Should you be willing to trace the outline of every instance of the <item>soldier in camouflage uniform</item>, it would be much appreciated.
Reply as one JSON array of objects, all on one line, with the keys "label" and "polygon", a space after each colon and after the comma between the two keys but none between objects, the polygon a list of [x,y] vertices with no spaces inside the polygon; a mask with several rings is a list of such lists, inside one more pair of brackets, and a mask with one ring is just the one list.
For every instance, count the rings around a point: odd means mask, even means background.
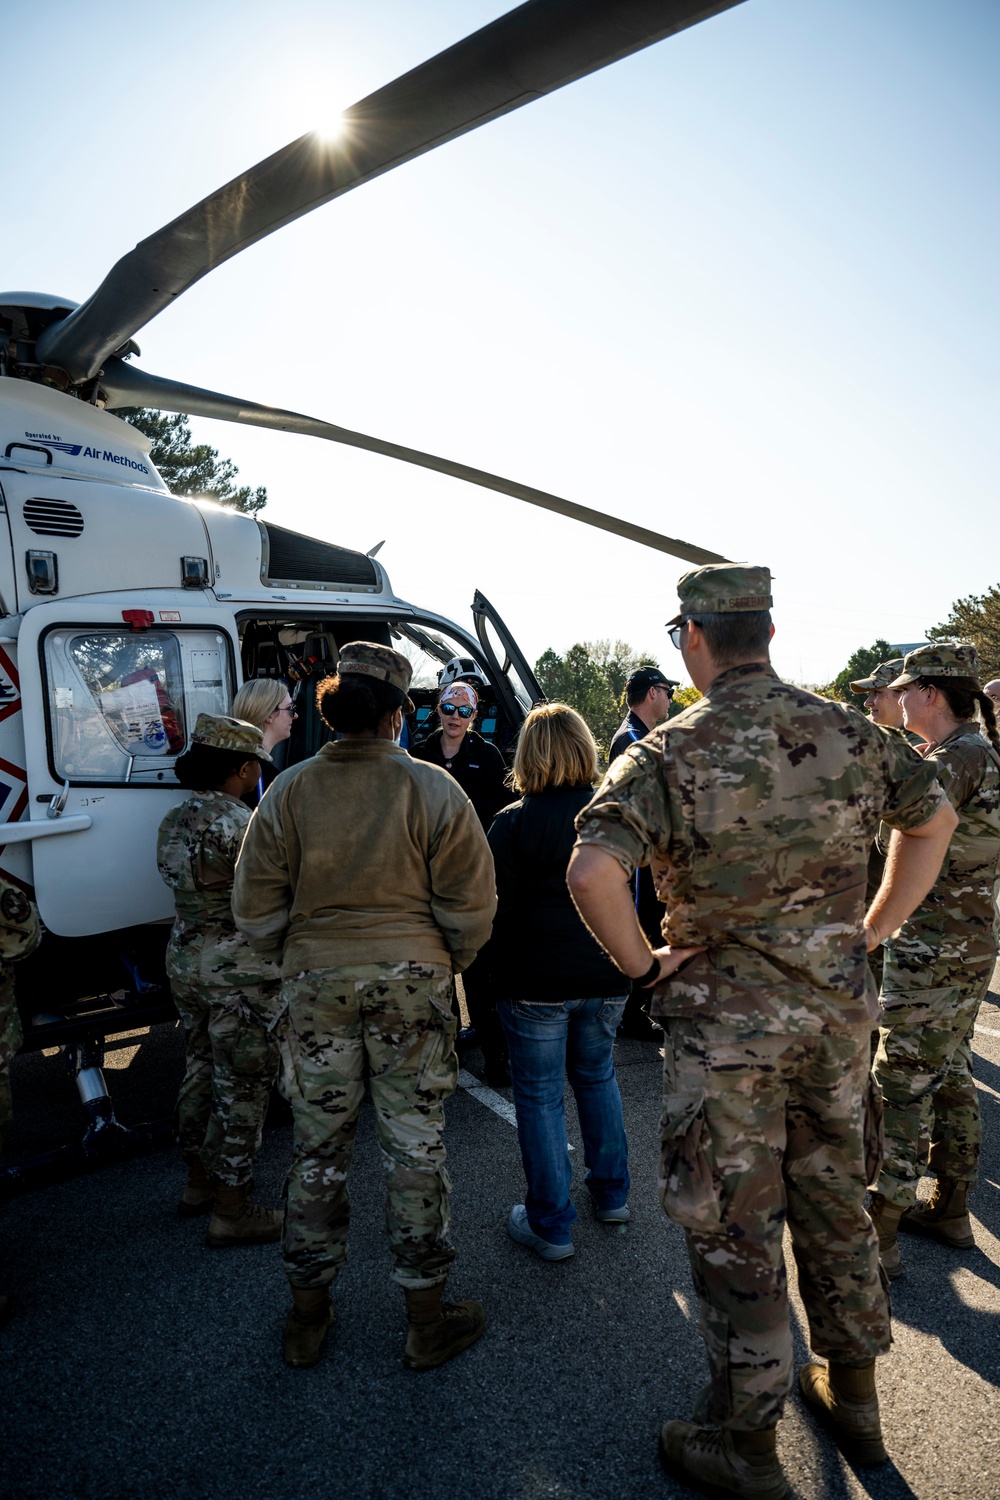
[{"label": "soldier in camouflage uniform", "polygon": [[[902,732],[902,713],[896,693],[889,690],[889,683],[902,671],[903,661],[902,656],[879,664],[869,676],[850,683],[851,692],[864,697],[864,706],[874,723]],[[871,846],[868,864],[866,895],[866,905],[871,903],[881,884],[884,872],[886,850],[876,837]],[[883,948],[879,945],[869,953],[868,958],[877,986],[881,987],[883,958]],[[916,746],[919,742],[916,736],[908,736],[910,743]]]},{"label": "soldier in camouflage uniform", "polygon": [[[580,816],[568,881],[586,922],[624,972],[655,991],[651,1008],[666,1032],[660,1185],[664,1209],[685,1230],[711,1375],[692,1422],[668,1421],[661,1434],[661,1454],[672,1468],[733,1493],[773,1500],[785,1493],[774,1431],[793,1377],[783,1249],[783,1225],[789,1224],[814,1350],[829,1357],[829,1367],[806,1365],[799,1378],[805,1397],[857,1461],[884,1459],[873,1364],[890,1343],[888,1302],[879,1277],[876,1236],[862,1204],[877,1163],[877,1141],[863,1139],[876,992],[866,958],[865,878],[867,855],[880,817],[901,832],[897,869],[915,889],[911,900],[887,881],[872,908],[886,922],[902,920],[932,880],[954,821],[935,771],[904,742],[849,708],[780,682],[768,663],[770,576],[766,569],[718,565],[686,574],[679,583],[681,612],[673,624],[688,672],[705,697],[625,752]],[[650,863],[665,915],[666,948],[651,952],[632,913],[627,880]]]},{"label": "soldier in camouflage uniform", "polygon": [[[942,642],[912,651],[894,682],[906,723],[926,738],[925,756],[938,770],[959,819],[945,863],[930,893],[909,919],[887,942],[881,998],[880,1043],[873,1068],[885,1103],[885,1159],[872,1209],[886,1271],[891,1278],[902,1271],[896,1228],[926,1233],[957,1249],[975,1245],[966,1201],[977,1180],[982,1131],[972,1067],[972,1031],[998,955],[996,902],[1000,878],[1000,748],[992,703],[980,686],[978,657],[970,644]],[[916,1210],[916,1182],[928,1169],[937,1176],[930,1204]],[[990,737],[984,737],[974,716],[978,705]]]},{"label": "soldier in camouflage uniform", "polygon": [[215,1248],[274,1242],[280,1237],[281,1213],[249,1202],[250,1181],[270,1092],[278,1067],[277,1013],[280,976],[277,966],[255,953],[233,924],[231,897],[236,860],[253,813],[240,797],[258,783],[261,760],[267,758],[259,728],[239,720],[200,714],[188,753],[177,760],[177,777],[193,794],[167,814],[159,829],[157,852],[160,874],[174,892],[176,918],[167,950],[167,966],[174,1001],[186,1032],[186,1068],[177,1103],[175,1129],[189,1173],[178,1209],[185,1217],[213,1210],[205,1242]]},{"label": "soldier in camouflage uniform", "polygon": [[254,818],[238,864],[234,896],[234,918],[260,953],[282,958],[294,1122],[294,1153],[287,1189],[283,1259],[293,1303],[285,1324],[284,1357],[293,1366],[314,1366],[335,1313],[329,1291],[346,1258],[349,1209],[347,1178],[366,1077],[370,1083],[387,1189],[386,1221],[395,1279],[404,1289],[409,1325],[404,1364],[411,1369],[433,1368],[467,1347],[482,1334],[486,1320],[478,1302],[444,1303],[441,1297],[455,1252],[450,1235],[449,1180],[444,1164],[443,1107],[459,1076],[452,1005],[455,972],[467,967],[490,934],[495,898],[492,858],[474,807],[455,780],[437,766],[412,759],[398,744],[412,671],[405,657],[385,646],[361,641],[342,648],[338,673],[317,687],[317,707],[339,738],[308,761],[278,775]]},{"label": "soldier in camouflage uniform", "polygon": [[[11,963],[32,953],[40,943],[41,931],[37,910],[22,890],[6,877],[0,875],[0,1151],[2,1151],[6,1130],[12,1117],[10,1074],[11,1063],[21,1044],[22,1034],[15,998]],[[0,1293],[0,1323],[7,1317],[8,1298]]]}]

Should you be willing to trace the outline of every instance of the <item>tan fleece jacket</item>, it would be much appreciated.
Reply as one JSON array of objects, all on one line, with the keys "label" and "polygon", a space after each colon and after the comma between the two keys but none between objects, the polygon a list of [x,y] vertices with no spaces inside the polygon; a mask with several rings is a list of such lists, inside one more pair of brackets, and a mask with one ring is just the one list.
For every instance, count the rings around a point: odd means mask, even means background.
[{"label": "tan fleece jacket", "polygon": [[457,971],[468,966],[490,935],[496,903],[493,861],[486,838],[468,797],[445,771],[414,759],[388,740],[344,740],[325,745],[315,757],[278,775],[249,824],[236,869],[232,908],[237,925],[259,952],[281,957],[284,976],[320,968],[405,960],[452,964]]}]

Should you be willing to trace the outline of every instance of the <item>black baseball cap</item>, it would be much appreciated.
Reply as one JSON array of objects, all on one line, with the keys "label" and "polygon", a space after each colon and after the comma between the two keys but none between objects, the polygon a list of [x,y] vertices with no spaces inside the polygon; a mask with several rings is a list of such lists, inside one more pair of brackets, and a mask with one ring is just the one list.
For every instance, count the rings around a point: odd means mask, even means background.
[{"label": "black baseball cap", "polygon": [[665,687],[672,693],[679,683],[668,678],[656,667],[641,667],[631,674],[626,684],[626,693],[629,697],[638,696],[644,697],[652,687],[657,686]]}]

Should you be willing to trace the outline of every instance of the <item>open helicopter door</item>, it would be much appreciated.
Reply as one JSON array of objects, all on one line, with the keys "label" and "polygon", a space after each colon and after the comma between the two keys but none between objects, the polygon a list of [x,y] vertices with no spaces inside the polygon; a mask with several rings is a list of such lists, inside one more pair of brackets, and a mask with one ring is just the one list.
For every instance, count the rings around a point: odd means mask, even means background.
[{"label": "open helicopter door", "polygon": [[532,671],[508,629],[494,608],[478,589],[473,600],[472,609],[477,637],[501,688],[510,699],[508,707],[518,721],[537,703],[547,700]]},{"label": "open helicopter door", "polygon": [[174,903],[156,868],[156,835],[162,816],[185,795],[174,777],[174,762],[188,742],[199,711],[227,714],[235,687],[235,664],[238,656],[235,620],[226,611],[181,595],[117,595],[36,606],[26,613],[18,640],[30,817],[16,832],[30,838],[36,899],[44,925],[60,936],[79,937],[172,918]]}]

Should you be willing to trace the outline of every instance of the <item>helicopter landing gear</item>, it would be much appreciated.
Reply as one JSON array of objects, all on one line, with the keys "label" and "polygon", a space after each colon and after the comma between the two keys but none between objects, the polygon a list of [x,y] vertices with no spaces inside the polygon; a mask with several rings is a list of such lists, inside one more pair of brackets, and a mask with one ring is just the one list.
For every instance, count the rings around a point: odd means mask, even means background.
[{"label": "helicopter landing gear", "polygon": [[[145,1152],[163,1147],[172,1140],[172,1122],[166,1119],[133,1126],[124,1126],[118,1121],[103,1073],[105,1046],[102,1036],[66,1042],[59,1049],[62,1062],[74,1079],[85,1116],[85,1128],[80,1140],[27,1156],[6,1161],[0,1166],[0,1197],[41,1186]],[[43,1016],[34,1018],[39,1022],[51,1019]]]},{"label": "helicopter landing gear", "polygon": [[83,1136],[78,1148],[88,1160],[104,1160],[132,1153],[138,1143],[134,1144],[136,1133],[118,1122],[103,1073],[104,1044],[102,1039],[63,1046],[61,1050],[65,1064],[74,1077],[87,1122]]}]

